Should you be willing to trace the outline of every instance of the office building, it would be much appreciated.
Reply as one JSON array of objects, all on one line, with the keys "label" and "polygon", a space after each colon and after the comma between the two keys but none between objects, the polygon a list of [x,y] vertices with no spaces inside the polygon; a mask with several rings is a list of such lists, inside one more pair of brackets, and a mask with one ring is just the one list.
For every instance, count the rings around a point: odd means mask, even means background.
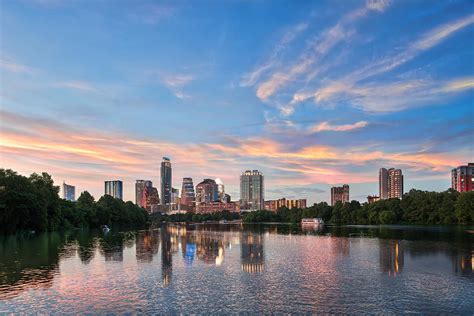
[{"label": "office building", "polygon": [[70,201],[75,201],[75,186],[70,185],[66,184],[63,180],[62,189],[63,199]]},{"label": "office building", "polygon": [[148,180],[136,180],[135,186],[136,204],[141,207],[146,208],[147,206],[147,199],[149,191],[151,191],[151,187],[153,187],[152,182]]},{"label": "office building", "polygon": [[343,203],[345,203],[350,202],[349,191],[349,185],[345,184],[343,186],[339,187],[332,187],[331,190],[331,205],[333,206],[339,201]]},{"label": "office building", "polygon": [[171,162],[169,158],[165,157],[162,158],[161,167],[161,199],[162,205],[169,205],[172,201],[172,195],[171,197],[172,191],[172,171]]},{"label": "office building", "polygon": [[264,177],[262,173],[257,170],[247,170],[241,174],[240,179],[240,201],[241,209],[246,210],[259,210],[264,208]]},{"label": "office building", "polygon": [[459,166],[456,168],[452,169],[451,174],[451,181],[453,189],[459,192],[469,192],[473,191],[474,183],[474,163],[468,163],[468,165]]},{"label": "office building", "polygon": [[210,179],[204,179],[203,181],[196,186],[196,204],[201,203],[207,203],[214,202],[218,200],[218,186],[216,182],[214,180]]},{"label": "office building", "polygon": [[105,181],[105,194],[122,200],[123,198],[123,185],[122,181],[118,180],[115,180],[111,181]]},{"label": "office building", "polygon": [[380,197],[375,195],[369,195],[368,197],[367,195],[367,200],[368,204],[371,204],[375,202],[380,200]]},{"label": "office building", "polygon": [[279,208],[284,207],[289,208],[287,209],[298,208],[303,209],[307,207],[307,200],[305,199],[291,199],[281,198],[283,199],[265,201],[264,206],[265,204],[265,210],[276,212]]},{"label": "office building", "polygon": [[401,169],[396,169],[392,168],[388,169],[382,168],[379,171],[379,195],[380,199],[385,199],[396,198],[401,199],[403,195],[404,191],[404,178]]},{"label": "office building", "polygon": [[208,214],[225,211],[236,212],[240,212],[240,207],[238,203],[232,202],[227,203],[220,201],[213,201],[215,202],[203,203],[196,203],[196,213],[201,214]]},{"label": "office building", "polygon": [[146,201],[146,207],[145,207],[149,213],[153,213],[159,211],[160,201],[158,190],[156,187],[145,187]]},{"label": "office building", "polygon": [[220,178],[216,178],[215,181],[217,185],[218,189],[218,199],[221,201],[223,201],[225,197],[225,194],[224,185],[221,179]]},{"label": "office building", "polygon": [[188,177],[187,178],[183,178],[181,194],[181,204],[189,206],[193,206],[195,203],[195,192],[194,190],[193,179]]}]

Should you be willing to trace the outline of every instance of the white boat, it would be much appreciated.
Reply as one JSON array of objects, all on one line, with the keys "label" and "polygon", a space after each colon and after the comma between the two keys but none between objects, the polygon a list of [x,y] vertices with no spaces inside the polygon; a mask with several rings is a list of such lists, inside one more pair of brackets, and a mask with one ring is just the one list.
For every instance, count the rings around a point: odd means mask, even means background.
[{"label": "white boat", "polygon": [[306,225],[304,224],[317,225],[324,225],[324,220],[321,218],[304,218],[301,220],[301,224]]}]

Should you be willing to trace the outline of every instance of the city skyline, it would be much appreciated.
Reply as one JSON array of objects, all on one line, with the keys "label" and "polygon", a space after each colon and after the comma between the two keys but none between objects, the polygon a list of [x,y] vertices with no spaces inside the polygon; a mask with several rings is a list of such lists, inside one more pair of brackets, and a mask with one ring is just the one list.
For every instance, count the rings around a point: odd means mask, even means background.
[{"label": "city skyline", "polygon": [[104,193],[104,180],[122,179],[124,200],[135,201],[135,180],[148,179],[160,189],[160,157],[170,157],[173,165],[172,182],[180,190],[183,177],[192,177],[197,184],[205,178],[221,179],[234,201],[239,197],[239,175],[242,171],[258,169],[265,175],[265,199],[308,198],[308,204],[323,201],[330,202],[330,187],[350,183],[351,198],[363,202],[368,195],[378,194],[378,169],[386,165],[403,170],[405,193],[412,189],[443,191],[451,186],[450,170],[467,163],[474,157],[473,100],[474,9],[470,1],[397,2],[393,1],[322,1],[317,3],[231,2],[202,6],[191,3],[164,3],[137,1],[133,7],[124,2],[31,1],[2,2],[0,65],[0,154],[2,166],[25,174],[49,172],[58,185],[64,180],[76,187],[76,196],[85,189],[98,198]]}]

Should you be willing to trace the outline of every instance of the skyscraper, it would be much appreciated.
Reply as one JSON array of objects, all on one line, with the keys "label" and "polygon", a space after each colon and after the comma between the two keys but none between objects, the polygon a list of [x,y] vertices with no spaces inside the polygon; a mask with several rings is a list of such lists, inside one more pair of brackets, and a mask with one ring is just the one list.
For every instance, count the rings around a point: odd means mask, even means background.
[{"label": "skyscraper", "polygon": [[195,194],[193,182],[193,179],[188,177],[189,178],[183,178],[181,196],[181,203],[188,206],[193,206],[195,203]]},{"label": "skyscraper", "polygon": [[225,197],[225,194],[224,185],[221,179],[220,178],[216,178],[215,181],[218,187],[218,198],[220,201],[224,201]]},{"label": "skyscraper", "polygon": [[122,200],[123,198],[123,185],[122,181],[118,180],[115,180],[111,181],[105,181],[105,194]]},{"label": "skyscraper", "polygon": [[379,195],[380,199],[387,199],[388,197],[388,170],[384,168],[380,168],[379,171]]},{"label": "skyscraper", "polygon": [[452,188],[460,192],[469,192],[474,191],[474,163],[468,163],[468,165],[459,166],[451,170],[451,176]]},{"label": "skyscraper", "polygon": [[172,195],[171,197],[172,183],[172,171],[170,159],[166,157],[162,157],[161,168],[161,199],[162,205],[169,205],[172,201],[171,202]]},{"label": "skyscraper", "polygon": [[332,187],[331,190],[331,205],[333,206],[339,201],[343,203],[350,202],[349,189],[349,185],[345,184],[343,186],[339,187]]},{"label": "skyscraper", "polygon": [[388,169],[382,168],[379,171],[379,193],[380,199],[385,199],[396,198],[401,199],[403,195],[404,191],[404,178],[401,169],[396,169],[392,168]]},{"label": "skyscraper", "polygon": [[62,187],[63,199],[70,201],[75,201],[75,186],[69,185],[67,184],[63,181]]},{"label": "skyscraper", "polygon": [[148,180],[136,180],[135,188],[136,198],[136,204],[141,207],[145,208],[147,207],[147,203],[148,193],[151,192],[152,184],[152,182]]},{"label": "skyscraper", "polygon": [[210,179],[204,179],[203,181],[196,186],[196,203],[208,203],[216,201],[219,199],[218,194],[218,186],[214,180]]},{"label": "skyscraper", "polygon": [[257,170],[247,170],[241,174],[240,179],[240,199],[241,209],[248,210],[257,210],[264,209],[264,177],[262,173]]}]

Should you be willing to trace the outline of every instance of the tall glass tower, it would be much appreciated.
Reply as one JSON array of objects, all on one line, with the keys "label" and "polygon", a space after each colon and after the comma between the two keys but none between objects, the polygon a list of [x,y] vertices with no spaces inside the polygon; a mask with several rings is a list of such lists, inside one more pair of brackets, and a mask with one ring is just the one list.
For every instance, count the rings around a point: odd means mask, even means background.
[{"label": "tall glass tower", "polygon": [[185,205],[191,206],[195,204],[195,193],[194,189],[193,180],[192,178],[186,177],[187,178],[183,178],[181,196],[181,203]]},{"label": "tall glass tower", "polygon": [[241,209],[246,210],[257,210],[264,209],[264,177],[262,173],[257,170],[247,170],[241,174],[240,179],[240,199]]},{"label": "tall glass tower", "polygon": [[105,181],[105,194],[122,200],[123,198],[123,185],[122,181],[118,180],[113,180],[115,181]]},{"label": "tall glass tower", "polygon": [[165,157],[162,158],[161,167],[161,199],[162,205],[168,205],[171,203],[172,177],[172,171],[171,162],[169,158]]}]

